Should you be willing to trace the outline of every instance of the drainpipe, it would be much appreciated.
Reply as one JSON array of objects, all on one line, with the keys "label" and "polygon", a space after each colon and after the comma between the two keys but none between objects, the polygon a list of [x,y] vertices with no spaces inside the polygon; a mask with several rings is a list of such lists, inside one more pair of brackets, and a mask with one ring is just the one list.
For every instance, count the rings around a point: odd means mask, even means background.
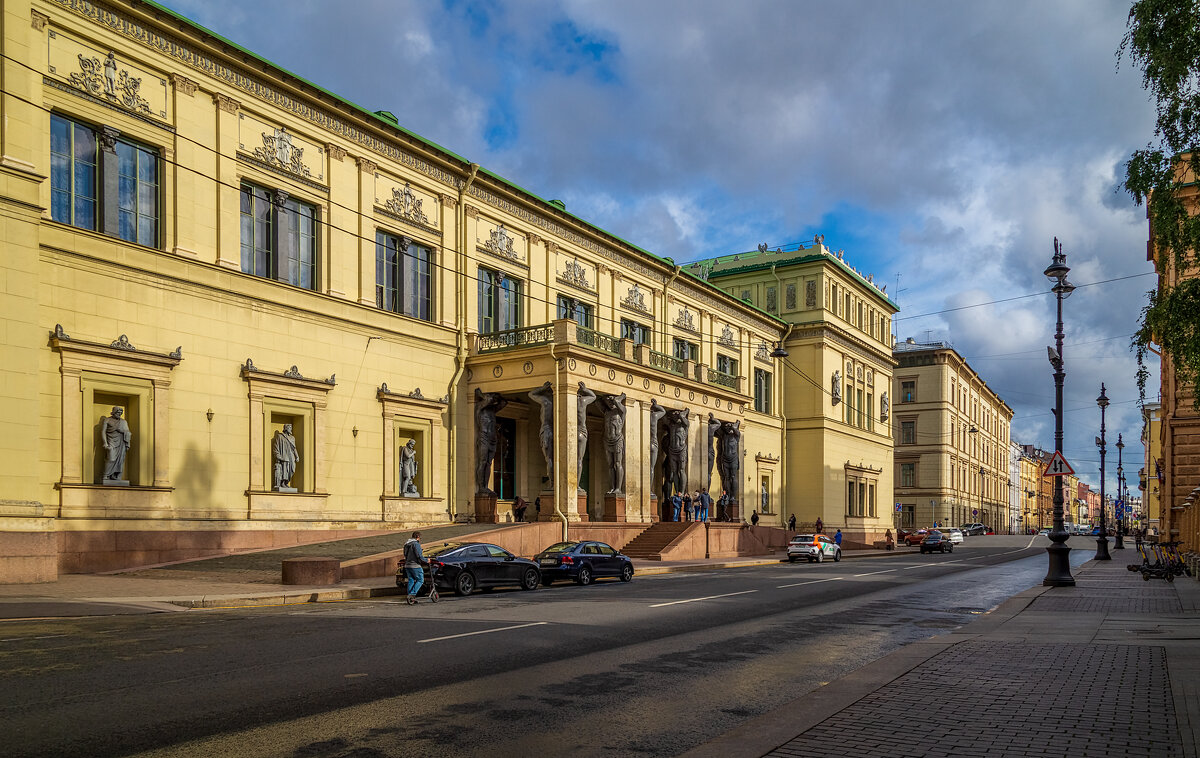
[{"label": "drainpipe", "polygon": [[[780,486],[781,502],[788,502],[786,497],[787,473],[787,420],[783,395],[780,391],[778,407],[782,423],[781,431]],[[772,264],[771,271],[777,283],[777,299],[782,292],[782,283],[776,271],[776,264]],[[794,324],[790,322],[780,342],[782,348],[794,328]],[[783,362],[784,358],[780,359],[779,383],[782,387]],[[782,507],[780,513],[782,522],[786,525],[786,519],[782,518]]]},{"label": "drainpipe", "polygon": [[[564,512],[560,509],[557,493],[553,504],[555,515],[562,521],[562,542],[568,541],[568,519]],[[561,367],[556,351],[560,345],[554,342],[551,346],[550,353],[555,366],[555,390],[561,382]],[[559,465],[563,465],[560,460]]]},{"label": "drainpipe", "polygon": [[[670,277],[664,285],[664,305],[663,314],[665,323],[667,319],[666,308],[666,294],[675,280],[681,272],[681,266],[675,265]],[[665,354],[671,354],[671,347],[667,342],[667,338],[666,329],[662,330],[661,352]]]},{"label": "drainpipe", "polygon": [[[456,346],[455,371],[450,382],[448,391],[449,435],[449,449],[453,458],[457,447],[456,419],[458,386],[464,372],[467,357],[466,308],[466,281],[467,267],[466,255],[467,245],[465,223],[465,195],[475,180],[480,164],[471,163],[469,177],[458,193],[457,220],[458,233],[457,268],[461,278],[457,280],[456,304],[458,327],[456,338]],[[457,500],[457,471],[451,471],[449,478],[449,492],[450,514],[453,521],[456,514]]]}]

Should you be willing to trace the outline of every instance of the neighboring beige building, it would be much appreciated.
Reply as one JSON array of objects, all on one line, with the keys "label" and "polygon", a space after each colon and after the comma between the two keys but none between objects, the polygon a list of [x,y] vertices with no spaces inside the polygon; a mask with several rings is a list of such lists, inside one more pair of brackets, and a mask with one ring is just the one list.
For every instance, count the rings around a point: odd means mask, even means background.
[{"label": "neighboring beige building", "polygon": [[[776,511],[782,520],[795,514],[800,529],[812,528],[819,517],[828,533],[840,528],[849,542],[870,544],[883,539],[886,530],[894,527],[892,445],[889,418],[895,399],[889,396],[893,368],[891,322],[897,308],[880,286],[854,269],[817,238],[812,244],[792,251],[762,250],[701,261],[686,268],[726,292],[790,323],[783,345],[789,356],[781,362],[783,394],[775,404],[785,421],[783,488],[787,498]],[[765,342],[757,346],[753,374],[757,377],[772,370],[765,362],[773,346]],[[757,463],[765,453],[755,451]]]},{"label": "neighboring beige building", "polygon": [[[760,348],[782,340],[787,323],[638,248],[403,128],[389,112],[363,110],[233,45],[170,11],[136,0],[5,0],[0,206],[4,211],[2,408],[4,453],[0,458],[0,581],[52,580],[61,572],[105,570],[466,518],[507,520],[515,497],[540,498],[543,518],[647,524],[659,517],[667,444],[681,445],[677,484],[692,490],[721,479],[710,452],[709,415],[726,425],[729,475],[741,498],[735,519],[760,502],[782,503],[780,363]],[[273,464],[289,424],[296,442],[295,471]],[[106,439],[116,440],[126,464],[106,480]],[[680,417],[664,419],[651,440],[651,402]],[[126,451],[120,425],[107,422],[116,406],[129,426]],[[531,392],[548,385],[546,416]]]},{"label": "neighboring beige building", "polygon": [[902,524],[923,527],[933,523],[957,525],[978,522],[999,530],[1006,528],[1009,497],[1009,439],[1013,410],[998,396],[950,345],[944,342],[918,343],[910,338],[894,347],[897,364],[892,382],[895,403],[891,417],[895,444],[896,498],[902,509]]},{"label": "neighboring beige building", "polygon": [[1045,486],[1045,479],[1042,474],[1048,455],[1032,446],[1021,445],[1018,463],[1019,475],[1020,524],[1022,533],[1042,529],[1043,493]]}]

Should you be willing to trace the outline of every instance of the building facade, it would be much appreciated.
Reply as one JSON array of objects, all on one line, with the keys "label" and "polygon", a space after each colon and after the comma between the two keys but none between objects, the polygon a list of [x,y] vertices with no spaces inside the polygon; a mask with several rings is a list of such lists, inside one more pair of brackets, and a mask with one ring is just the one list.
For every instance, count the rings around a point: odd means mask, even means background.
[{"label": "building facade", "polygon": [[664,493],[720,486],[734,493],[733,519],[766,502],[782,513],[780,365],[759,347],[782,341],[786,322],[629,243],[401,128],[393,114],[364,110],[258,58],[165,9],[140,1],[5,0],[4,53],[12,62],[0,97],[5,254],[4,442],[0,581],[52,580],[58,573],[110,569],[457,519],[503,520],[518,496],[538,502],[542,518],[649,522],[663,515]]},{"label": "building facade", "polygon": [[1161,530],[1163,515],[1160,495],[1163,481],[1162,434],[1162,405],[1157,403],[1146,403],[1143,409],[1143,425],[1141,437],[1144,448],[1145,459],[1139,474],[1139,489],[1142,494],[1144,506],[1145,527],[1157,533]]},{"label": "building facade", "polygon": [[896,496],[905,519],[913,525],[982,523],[1000,531],[1007,527],[1010,496],[1009,454],[1010,428],[1013,411],[946,342],[918,343],[911,338],[895,345],[894,353],[897,363],[892,384],[896,404],[891,417],[895,448]]},{"label": "building facade", "polygon": [[791,251],[765,250],[699,261],[687,269],[729,294],[789,323],[782,345],[787,355],[772,368],[764,363],[774,345],[764,342],[756,346],[753,373],[756,382],[776,383],[781,377],[768,374],[773,370],[782,372],[784,393],[774,398],[773,406],[782,416],[786,429],[783,452],[787,498],[777,511],[783,520],[794,514],[799,529],[812,529],[819,518],[828,532],[839,528],[848,542],[868,545],[884,539],[886,530],[894,527],[892,441],[889,427],[892,401],[889,395],[893,367],[891,321],[898,309],[871,277],[862,275],[818,238]]}]

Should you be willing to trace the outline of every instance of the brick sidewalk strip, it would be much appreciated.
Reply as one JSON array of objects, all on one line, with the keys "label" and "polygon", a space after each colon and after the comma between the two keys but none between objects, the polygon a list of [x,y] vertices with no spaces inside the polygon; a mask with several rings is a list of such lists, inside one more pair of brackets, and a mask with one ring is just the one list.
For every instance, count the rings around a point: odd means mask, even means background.
[{"label": "brick sidewalk strip", "polygon": [[768,754],[774,758],[824,758],[828,756],[1054,756],[1137,756],[1175,758],[1182,755],[1163,648],[1128,645],[1034,644],[964,640]]}]

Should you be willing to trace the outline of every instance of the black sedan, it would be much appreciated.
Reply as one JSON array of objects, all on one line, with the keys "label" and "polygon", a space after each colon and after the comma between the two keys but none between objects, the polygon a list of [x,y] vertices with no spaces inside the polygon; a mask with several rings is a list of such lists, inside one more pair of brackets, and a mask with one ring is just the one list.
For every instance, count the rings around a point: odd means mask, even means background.
[{"label": "black sedan", "polygon": [[949,536],[937,530],[930,530],[920,544],[920,552],[923,553],[938,551],[944,553],[949,552],[953,553],[953,543]]},{"label": "black sedan", "polygon": [[[431,565],[424,570],[426,588],[429,582],[431,567],[434,571],[439,590],[452,590],[459,596],[469,595],[477,588],[488,590],[500,586],[517,586],[524,590],[535,590],[541,582],[541,575],[537,563],[514,555],[503,548],[489,543],[468,543],[446,542],[431,547],[423,553]],[[397,586],[405,586],[402,561],[397,572]]]},{"label": "black sedan", "polygon": [[556,579],[571,579],[582,585],[588,585],[597,577],[615,577],[624,582],[632,581],[634,573],[633,563],[629,558],[605,543],[594,541],[568,541],[558,543],[545,549],[534,558],[542,573],[542,583],[548,586]]}]

